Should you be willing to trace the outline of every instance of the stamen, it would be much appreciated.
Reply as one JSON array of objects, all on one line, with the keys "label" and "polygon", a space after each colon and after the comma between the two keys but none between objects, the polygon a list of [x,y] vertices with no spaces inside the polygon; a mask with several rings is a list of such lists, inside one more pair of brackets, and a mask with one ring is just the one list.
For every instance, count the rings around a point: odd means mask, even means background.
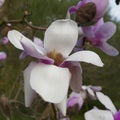
[{"label": "stamen", "polygon": [[47,54],[48,57],[53,59],[54,60],[54,64],[58,66],[63,62],[65,58],[63,56],[61,53],[57,53],[55,49],[53,51]]}]

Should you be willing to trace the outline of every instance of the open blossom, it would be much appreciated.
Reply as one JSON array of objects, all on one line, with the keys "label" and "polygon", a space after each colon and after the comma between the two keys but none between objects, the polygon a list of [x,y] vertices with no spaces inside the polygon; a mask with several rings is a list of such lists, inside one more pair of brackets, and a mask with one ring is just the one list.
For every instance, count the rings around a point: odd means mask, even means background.
[{"label": "open blossom", "polygon": [[[43,41],[39,38],[38,37],[34,37],[33,39],[34,45],[35,43],[38,47],[40,47],[38,46],[43,47]],[[24,59],[27,55],[24,50],[23,53],[22,51],[19,57],[20,60]]]},{"label": "open blossom", "polygon": [[97,97],[100,102],[108,109],[106,110],[102,110],[95,108],[97,109],[93,109],[85,113],[85,119],[88,120],[92,120],[90,119],[95,120],[120,120],[120,109],[118,112],[116,108],[109,97],[100,92],[96,92]]},{"label": "open blossom", "polygon": [[[78,19],[77,22],[81,24],[80,22],[81,22],[81,17],[82,15],[82,19],[83,19],[82,21],[84,22],[83,20],[87,20],[85,21],[88,22],[86,21],[91,22],[96,22],[101,18],[103,17],[108,7],[109,1],[110,0],[102,0],[102,3],[101,0],[83,0],[79,2],[78,3],[76,6],[71,6],[68,11],[70,14],[74,14],[76,15],[76,19],[80,17],[80,21]],[[79,10],[82,8],[84,10]],[[86,18],[88,19],[85,19]]]},{"label": "open blossom", "polygon": [[38,59],[38,62],[31,62],[28,66],[24,71],[24,77],[25,99],[25,104],[26,106],[30,106],[37,92],[45,101],[52,103],[54,103],[62,113],[64,116],[66,113],[66,103],[67,95],[69,84],[72,89],[76,91],[79,91],[81,87],[81,69],[80,65],[78,61],[84,62],[91,63],[98,66],[103,66],[103,64],[101,60],[97,54],[91,51],[81,51],[70,55],[70,54],[74,47],[77,41],[78,37],[78,29],[77,24],[73,21],[68,19],[62,20],[57,20],[52,23],[47,29],[45,32],[44,41],[43,45],[45,46],[38,45],[37,46],[35,42],[33,42],[24,36],[19,32],[15,30],[9,31],[8,33],[8,37],[11,43],[17,48],[24,51],[27,55],[29,55]]},{"label": "open blossom", "polygon": [[[77,46],[81,46],[81,43],[83,40],[84,39],[88,41],[94,46],[100,49],[107,54],[111,56],[115,56],[119,54],[118,50],[106,42],[114,35],[114,34],[116,30],[116,25],[114,23],[110,22],[105,22],[105,24],[102,17],[95,25],[86,27],[82,27],[83,32],[84,34],[79,40],[77,44]],[[79,48],[76,49],[79,50]]]}]

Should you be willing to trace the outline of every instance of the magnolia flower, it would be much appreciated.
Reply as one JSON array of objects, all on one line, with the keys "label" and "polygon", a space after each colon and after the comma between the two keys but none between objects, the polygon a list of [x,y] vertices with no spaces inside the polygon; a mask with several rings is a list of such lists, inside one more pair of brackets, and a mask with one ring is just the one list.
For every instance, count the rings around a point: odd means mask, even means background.
[{"label": "magnolia flower", "polygon": [[100,92],[96,92],[96,93],[98,100],[109,110],[105,110],[93,109],[85,113],[85,119],[88,120],[92,120],[90,119],[95,120],[120,120],[120,109],[118,112],[117,110],[109,97]]},{"label": "magnolia flower", "polygon": [[[113,47],[107,43],[107,39],[108,41],[114,34],[116,30],[116,25],[114,23],[110,22],[105,22],[105,24],[102,17],[96,24],[97,25],[86,27],[82,27],[84,33],[84,37],[83,37],[78,41],[77,46],[81,46],[81,40],[82,42],[84,38],[85,39],[88,41],[94,46],[100,49],[107,54],[111,56],[115,56],[119,54],[120,53],[116,50],[117,49]],[[79,48],[76,49],[79,50]]]},{"label": "magnolia flower", "polygon": [[69,17],[69,14],[74,14],[76,15],[76,19],[79,19],[77,20],[78,24],[81,24],[81,22],[84,23],[84,21],[89,22],[94,22],[98,21],[101,17],[103,17],[108,7],[109,1],[110,0],[102,0],[102,3],[101,0],[83,0],[79,2],[78,3],[76,6],[71,6],[68,11],[68,14],[67,14]]},{"label": "magnolia flower", "polygon": [[57,20],[52,23],[47,29],[45,32],[44,41],[44,46],[45,47],[36,45],[36,44],[24,36],[20,33],[18,31],[14,30],[8,32],[8,37],[11,43],[17,48],[23,50],[26,54],[36,58],[40,61],[36,62],[31,62],[28,66],[24,71],[24,78],[25,98],[25,102],[26,106],[30,106],[34,98],[36,93],[38,93],[43,99],[44,100],[51,103],[54,103],[62,113],[64,116],[66,113],[66,104],[67,94],[69,85],[70,83],[71,88],[76,91],[79,91],[81,87],[81,69],[80,65],[78,61],[84,62],[91,63],[98,66],[103,66],[103,64],[101,60],[97,54],[91,51],[85,51],[77,52],[71,55],[70,54],[75,45],[77,41],[78,35],[78,29],[77,25],[74,21],[67,19],[63,20]]}]

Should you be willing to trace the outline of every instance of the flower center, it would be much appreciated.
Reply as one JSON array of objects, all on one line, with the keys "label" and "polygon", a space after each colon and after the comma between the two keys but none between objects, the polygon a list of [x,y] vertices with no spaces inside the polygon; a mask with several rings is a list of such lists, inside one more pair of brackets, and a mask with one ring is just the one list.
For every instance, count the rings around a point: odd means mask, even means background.
[{"label": "flower center", "polygon": [[48,53],[47,55],[48,57],[53,59],[54,60],[54,64],[58,66],[63,62],[65,58],[63,56],[61,53],[57,53],[57,52],[54,48],[54,50]]}]

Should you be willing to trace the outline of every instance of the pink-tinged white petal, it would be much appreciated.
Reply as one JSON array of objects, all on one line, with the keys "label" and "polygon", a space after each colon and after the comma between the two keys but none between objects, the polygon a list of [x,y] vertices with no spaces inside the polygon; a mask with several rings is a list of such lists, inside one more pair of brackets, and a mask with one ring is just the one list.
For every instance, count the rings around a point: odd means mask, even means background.
[{"label": "pink-tinged white petal", "polygon": [[24,50],[20,42],[21,39],[25,41],[26,41],[30,40],[24,36],[24,35],[19,32],[15,30],[12,30],[8,32],[8,38],[11,43],[17,48],[21,50]]},{"label": "pink-tinged white petal", "polygon": [[30,83],[30,78],[32,69],[35,67],[36,63],[35,62],[31,62],[27,68],[25,69],[23,73],[24,73],[24,85],[25,99],[25,105],[26,107],[30,107],[30,106],[32,102],[36,96],[36,92],[31,88]]},{"label": "pink-tinged white petal", "polygon": [[102,50],[102,51],[111,56],[117,56],[119,53],[119,51],[115,48],[109,44],[105,42],[102,43],[98,46],[96,46]]},{"label": "pink-tinged white petal", "polygon": [[47,52],[51,52],[51,51],[55,50],[59,53],[60,53],[65,57],[66,57],[70,54],[74,47],[77,41],[78,35],[78,29],[77,24],[73,21],[69,19],[65,19],[61,20],[57,20],[51,24],[48,28],[45,33],[44,42],[44,46],[47,51]]},{"label": "pink-tinged white petal", "polygon": [[5,60],[7,58],[7,54],[6,53],[2,51],[1,53],[0,51],[0,61],[3,60]]},{"label": "pink-tinged white petal", "polygon": [[96,99],[96,96],[93,90],[89,87],[87,89],[88,94],[91,99]]},{"label": "pink-tinged white petal", "polygon": [[82,83],[82,69],[79,62],[72,62],[68,61],[70,62],[66,62],[64,66],[65,67],[69,68],[70,71],[72,76],[71,77],[70,84],[70,88],[75,92],[80,92]]},{"label": "pink-tinged white petal", "polygon": [[90,63],[97,66],[102,67],[104,65],[101,60],[100,58],[95,52],[89,51],[85,50],[87,51],[80,51],[73,54],[69,56],[66,60],[67,61],[78,61],[83,62]]},{"label": "pink-tinged white petal", "polygon": [[22,54],[19,55],[19,59],[21,60],[25,58],[27,55],[24,51],[20,53]]},{"label": "pink-tinged white petal", "polygon": [[95,92],[98,92],[102,90],[102,87],[100,86],[90,86],[92,85],[88,86]]},{"label": "pink-tinged white petal", "polygon": [[106,110],[101,110],[93,109],[85,113],[85,120],[114,120],[113,116],[111,112]]},{"label": "pink-tinged white petal", "polygon": [[97,97],[100,102],[108,109],[114,113],[118,112],[117,111],[114,105],[109,97],[100,92],[96,92]]},{"label": "pink-tinged white petal", "polygon": [[31,41],[26,39],[24,42],[24,39],[21,39],[20,41],[25,53],[26,53],[26,54],[39,59],[44,59],[52,62],[50,63],[52,63],[55,61],[51,59],[46,56],[45,57],[46,52],[44,48],[39,46],[38,46]]},{"label": "pink-tinged white petal", "polygon": [[100,40],[105,42],[106,41],[112,37],[116,31],[116,25],[114,23],[110,22],[107,22],[105,23],[98,28],[100,29],[97,29],[95,35],[96,33],[96,38],[99,38]]},{"label": "pink-tinged white petal", "polygon": [[71,74],[67,68],[63,68],[52,65],[49,65],[40,63],[36,63],[36,64],[32,70],[31,73],[30,82],[31,86],[45,101],[53,103],[58,103],[62,102],[62,101],[65,97],[67,95],[69,84],[71,78]]},{"label": "pink-tinged white petal", "polygon": [[67,96],[65,96],[65,98],[59,103],[54,105],[60,110],[60,111],[64,117],[65,115],[66,117],[67,104],[66,106],[67,102]]},{"label": "pink-tinged white petal", "polygon": [[78,107],[79,111],[80,110],[84,102],[84,101],[81,94],[79,93],[72,92],[69,97],[67,101],[67,106],[69,110],[69,107],[74,107],[77,103]]},{"label": "pink-tinged white petal", "polygon": [[39,38],[38,37],[34,37],[34,39],[33,39],[35,44],[38,46],[43,47],[44,45],[43,46],[43,41]]}]

